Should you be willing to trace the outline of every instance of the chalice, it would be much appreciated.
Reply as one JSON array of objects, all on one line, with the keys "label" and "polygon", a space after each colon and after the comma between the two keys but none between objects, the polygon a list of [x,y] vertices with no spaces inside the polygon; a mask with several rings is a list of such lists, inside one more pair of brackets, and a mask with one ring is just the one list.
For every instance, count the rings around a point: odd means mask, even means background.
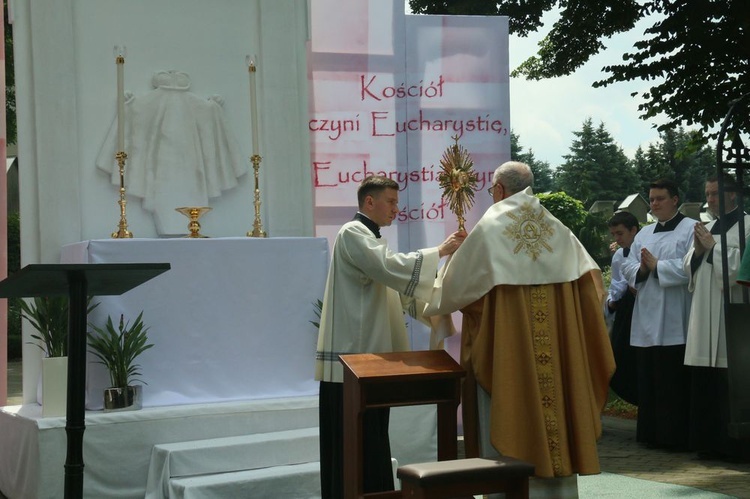
[{"label": "chalice", "polygon": [[208,238],[200,233],[201,226],[198,221],[201,216],[212,209],[211,207],[182,207],[174,209],[190,219],[188,226],[189,232],[185,237],[190,238]]}]

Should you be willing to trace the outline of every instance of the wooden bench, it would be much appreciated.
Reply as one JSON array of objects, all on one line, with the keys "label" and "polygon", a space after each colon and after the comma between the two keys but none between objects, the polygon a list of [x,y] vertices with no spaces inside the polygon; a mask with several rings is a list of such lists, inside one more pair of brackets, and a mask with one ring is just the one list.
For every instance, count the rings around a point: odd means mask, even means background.
[{"label": "wooden bench", "polygon": [[405,465],[398,468],[397,476],[401,481],[402,497],[412,499],[446,499],[462,497],[470,497],[474,495],[505,492],[507,499],[527,499],[529,495],[529,478],[534,472],[534,465],[509,457],[501,457],[494,459],[472,458]]}]

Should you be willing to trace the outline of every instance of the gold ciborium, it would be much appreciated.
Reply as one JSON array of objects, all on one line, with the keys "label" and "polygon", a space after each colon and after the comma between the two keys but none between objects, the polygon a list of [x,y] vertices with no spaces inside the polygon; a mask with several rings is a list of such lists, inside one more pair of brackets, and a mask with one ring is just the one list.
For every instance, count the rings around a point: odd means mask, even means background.
[{"label": "gold ciborium", "polygon": [[201,224],[197,221],[203,214],[211,210],[211,207],[182,207],[174,209],[189,218],[190,221],[188,225],[189,234],[184,237],[191,238],[208,238],[200,233]]}]

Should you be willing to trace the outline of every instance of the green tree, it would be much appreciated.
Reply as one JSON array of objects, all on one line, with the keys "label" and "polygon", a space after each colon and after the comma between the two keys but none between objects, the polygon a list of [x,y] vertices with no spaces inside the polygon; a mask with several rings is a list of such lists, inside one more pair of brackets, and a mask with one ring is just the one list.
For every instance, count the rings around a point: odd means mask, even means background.
[{"label": "green tree", "polygon": [[639,146],[635,153],[633,160],[631,161],[631,165],[635,171],[639,180],[633,187],[632,193],[638,193],[642,195],[647,199],[648,186],[653,179],[658,178],[658,174],[655,170],[651,160],[652,154],[652,147],[654,152],[655,150],[654,146],[649,146],[648,150],[644,151],[642,146]]},{"label": "green tree", "polygon": [[587,206],[598,200],[611,200],[618,201],[623,199],[633,192],[633,187],[638,185],[638,178],[622,148],[615,143],[613,138],[602,123],[595,129],[590,118],[584,121],[580,131],[573,132],[576,137],[570,148],[570,154],[564,155],[565,161],[558,170],[557,183],[559,188],[575,198],[580,200]]},{"label": "green tree", "polygon": [[548,194],[537,194],[536,197],[539,198],[541,204],[554,216],[570,229],[574,234],[578,234],[580,230],[584,227],[586,220],[587,212],[582,203],[564,192],[557,192]]},{"label": "green tree", "polygon": [[713,148],[703,145],[698,145],[697,131],[686,131],[681,127],[676,130],[666,130],[660,133],[658,143],[650,144],[646,153],[639,148],[634,159],[631,163],[640,178],[641,194],[647,197],[649,184],[653,181],[660,178],[668,178],[676,182],[681,194],[681,202],[701,202],[704,198],[704,188],[705,180],[715,172],[715,152]]},{"label": "green tree", "polygon": [[12,31],[11,26],[8,21],[8,17],[7,0],[4,0],[4,30],[5,38],[4,42],[5,56],[5,74],[6,96],[6,140],[8,144],[15,144],[17,137],[16,108],[14,71],[14,61]]},{"label": "green tree", "polygon": [[[700,133],[693,139],[705,141],[707,137],[716,135],[716,126],[726,115],[730,101],[750,92],[750,3],[746,0],[642,0],[506,0],[488,2],[481,0],[409,0],[412,12],[430,14],[508,15],[510,32],[522,36],[540,29],[542,15],[554,9],[559,10],[559,16],[544,39],[540,42],[538,53],[521,64],[512,74],[533,79],[542,79],[570,74],[605,47],[602,41],[617,33],[630,31],[640,19],[647,18],[652,23],[633,50],[623,55],[623,63],[604,67],[606,76],[593,86],[605,86],[619,82],[643,80],[650,87],[640,95],[645,100],[639,107],[642,118],[647,120],[658,115],[669,118],[658,130],[676,129],[679,125],[699,127]],[[750,120],[748,114],[740,113],[736,119]]]},{"label": "green tree", "polygon": [[602,265],[608,258],[608,231],[606,222],[601,215],[589,213],[580,201],[563,192],[558,192],[549,194],[537,194],[541,204],[554,216],[577,236],[589,254]]},{"label": "green tree", "polygon": [[524,152],[523,147],[520,143],[519,136],[511,130],[511,160],[518,161],[528,164],[534,175],[534,184],[533,188],[535,192],[550,192],[555,190],[554,173],[548,162],[538,160],[530,148],[528,152]]}]

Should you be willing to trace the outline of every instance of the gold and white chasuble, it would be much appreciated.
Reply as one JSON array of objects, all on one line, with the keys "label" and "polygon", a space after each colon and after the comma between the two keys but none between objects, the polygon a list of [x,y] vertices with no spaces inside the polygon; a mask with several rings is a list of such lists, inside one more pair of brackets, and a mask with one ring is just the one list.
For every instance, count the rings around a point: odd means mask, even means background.
[{"label": "gold and white chasuble", "polygon": [[[433,317],[459,310],[463,312],[461,364],[491,396],[490,435],[492,444],[500,453],[533,463],[537,477],[564,477],[575,473],[591,474],[600,472],[596,443],[601,434],[600,413],[606,401],[609,383],[615,364],[601,309],[604,291],[599,268],[570,230],[548,212],[529,188],[491,206],[462,245],[440,272],[424,316]],[[476,434],[477,417],[472,388],[464,387],[464,427],[467,439]]]}]

